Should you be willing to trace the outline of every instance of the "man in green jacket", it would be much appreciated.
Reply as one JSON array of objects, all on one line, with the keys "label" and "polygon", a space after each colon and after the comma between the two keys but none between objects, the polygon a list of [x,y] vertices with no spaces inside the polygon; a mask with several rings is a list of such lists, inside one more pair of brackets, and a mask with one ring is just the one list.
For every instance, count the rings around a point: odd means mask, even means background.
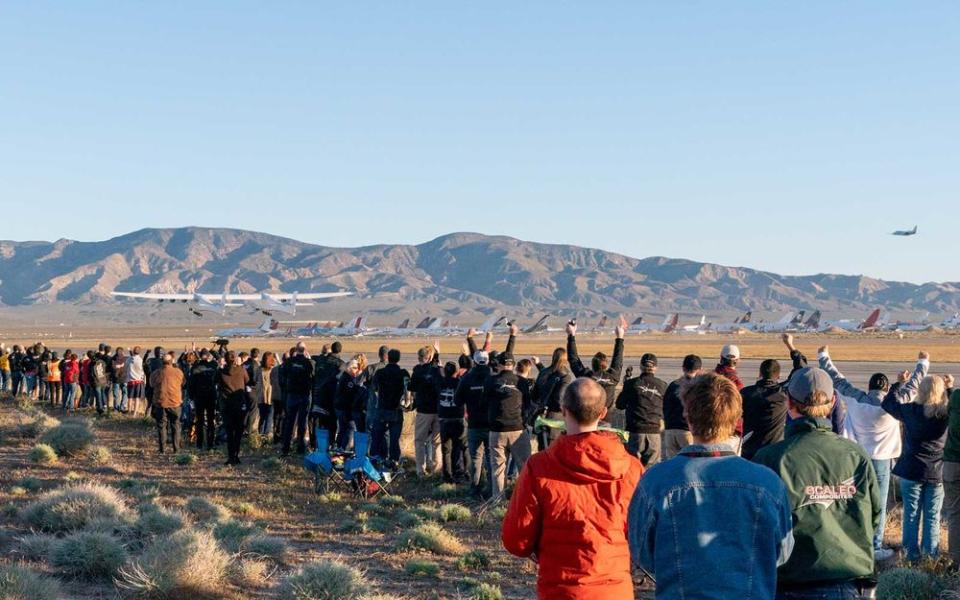
[{"label": "man in green jacket", "polygon": [[835,400],[832,380],[826,372],[818,368],[805,368],[796,372],[788,383],[788,412],[793,421],[788,424],[783,441],[760,450],[752,460],[773,469],[785,483],[792,507],[796,545],[789,561],[778,569],[778,599],[793,600],[812,597],[811,594],[827,594],[831,597],[860,598],[861,590],[874,575],[873,533],[880,521],[881,503],[877,478],[868,455],[860,446],[833,433],[829,416]]}]

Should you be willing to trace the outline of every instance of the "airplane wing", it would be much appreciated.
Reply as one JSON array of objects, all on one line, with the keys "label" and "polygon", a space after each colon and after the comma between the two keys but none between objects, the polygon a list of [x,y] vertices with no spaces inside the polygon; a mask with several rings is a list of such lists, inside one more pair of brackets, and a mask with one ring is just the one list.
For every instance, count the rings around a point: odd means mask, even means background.
[{"label": "airplane wing", "polygon": [[[193,300],[195,296],[192,294],[174,294],[152,293],[135,293],[111,292],[111,295],[117,297],[123,297],[139,299],[160,300],[182,301]],[[211,295],[207,295],[208,299],[218,299],[219,297]]]},{"label": "airplane wing", "polygon": [[[296,293],[297,300],[314,300],[328,298],[340,297],[353,295],[353,292],[333,292],[329,293]],[[254,301],[262,299],[262,294],[226,294],[225,298],[229,301]],[[267,292],[268,295],[275,300],[283,301],[284,300],[291,300],[295,297],[293,293],[273,293]],[[222,295],[214,297],[222,298]]]}]

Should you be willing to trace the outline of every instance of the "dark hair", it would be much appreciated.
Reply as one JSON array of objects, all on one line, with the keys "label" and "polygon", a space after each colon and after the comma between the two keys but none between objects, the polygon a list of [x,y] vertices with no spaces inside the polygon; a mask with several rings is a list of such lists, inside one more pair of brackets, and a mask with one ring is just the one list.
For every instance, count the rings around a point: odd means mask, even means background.
[{"label": "dark hair", "polygon": [[774,359],[765,359],[760,366],[760,377],[767,380],[775,380],[779,379],[781,372],[781,367],[778,361]]},{"label": "dark hair", "polygon": [[607,355],[602,352],[597,352],[593,357],[591,365],[592,369],[595,373],[599,374],[606,370],[609,366],[608,359]]},{"label": "dark hair", "polygon": [[390,349],[388,352],[388,362],[392,364],[400,363],[401,356],[401,352],[397,349]]},{"label": "dark hair", "polygon": [[690,354],[684,357],[682,365],[682,370],[687,373],[702,370],[702,360],[698,355]]},{"label": "dark hair", "polygon": [[452,361],[445,363],[443,370],[445,377],[450,377],[454,376],[457,371],[458,367],[456,363]]},{"label": "dark hair", "polygon": [[379,347],[378,352],[378,356],[380,360],[384,360],[387,356],[389,349],[387,346],[383,345]]},{"label": "dark hair", "polygon": [[884,391],[888,390],[890,386],[889,381],[886,375],[882,373],[876,373],[869,378],[868,389],[872,391],[875,390]]},{"label": "dark hair", "polygon": [[580,425],[591,425],[599,420],[606,406],[606,394],[601,386],[591,378],[578,378],[565,389],[561,403]]},{"label": "dark hair", "polygon": [[342,346],[341,342],[337,341],[336,341],[331,344],[330,350],[332,354],[339,354],[342,350]]},{"label": "dark hair", "polygon": [[530,359],[524,358],[517,362],[516,367],[517,372],[521,372],[525,373],[529,371],[533,367],[533,363]]},{"label": "dark hair", "polygon": [[473,362],[471,358],[465,354],[461,354],[458,359],[458,366],[463,369],[468,369],[472,368]]},{"label": "dark hair", "polygon": [[250,357],[253,358],[258,358],[260,355],[260,349],[255,347],[250,350]]}]

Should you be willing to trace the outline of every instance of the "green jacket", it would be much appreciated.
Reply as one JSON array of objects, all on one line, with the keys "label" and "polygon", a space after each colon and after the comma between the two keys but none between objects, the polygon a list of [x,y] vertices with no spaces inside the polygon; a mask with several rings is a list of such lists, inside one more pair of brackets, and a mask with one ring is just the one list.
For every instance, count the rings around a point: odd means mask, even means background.
[{"label": "green jacket", "polygon": [[793,512],[795,547],[790,559],[778,571],[778,587],[802,586],[818,583],[838,582],[874,575],[873,533],[880,523],[881,501],[877,479],[868,454],[860,446],[833,433],[830,420],[804,417],[787,424],[784,441],[763,448],[754,456],[753,461],[771,468],[785,483]]},{"label": "green jacket", "polygon": [[960,389],[956,389],[952,394],[949,401],[948,418],[948,432],[943,458],[945,462],[960,462]]}]

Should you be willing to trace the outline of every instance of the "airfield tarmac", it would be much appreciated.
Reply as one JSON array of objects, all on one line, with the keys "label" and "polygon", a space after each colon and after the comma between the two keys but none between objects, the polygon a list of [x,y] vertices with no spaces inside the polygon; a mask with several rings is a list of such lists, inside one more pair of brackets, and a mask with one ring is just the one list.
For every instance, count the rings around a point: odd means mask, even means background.
[{"label": "airfield tarmac", "polygon": [[[844,374],[856,385],[865,386],[871,374],[882,371],[892,378],[898,371],[912,369],[919,349],[930,352],[933,364],[932,372],[960,375],[960,333],[924,333],[906,334],[879,333],[871,334],[795,334],[795,345],[814,363],[819,346],[829,345],[832,357]],[[790,371],[789,356],[778,334],[709,335],[668,335],[647,333],[627,335],[625,346],[625,366],[637,366],[642,353],[652,352],[660,358],[659,375],[667,381],[679,376],[682,357],[692,352],[702,357],[705,367],[714,367],[723,344],[736,343],[741,351],[740,374],[745,383],[754,382],[762,359],[773,358],[780,360],[784,375]],[[97,347],[100,342],[127,347],[138,345],[145,349],[159,345],[179,352],[194,347],[209,346],[218,325],[194,322],[191,326],[89,327],[67,331],[57,328],[40,331],[27,327],[0,327],[0,340],[8,345],[41,341],[49,348],[60,351],[68,348],[78,351]],[[404,355],[402,365],[409,367],[415,363],[416,349],[439,341],[442,360],[455,360],[466,342],[461,337],[391,337],[359,336],[338,338],[330,337],[302,338],[310,352],[318,353],[322,345],[340,339],[346,356],[360,351],[372,359],[381,345],[399,349]],[[519,335],[515,353],[518,359],[535,355],[547,363],[554,348],[566,345],[563,333]],[[231,341],[230,348],[239,351],[257,347],[264,351],[284,352],[301,339],[279,336],[265,338],[239,338]],[[597,351],[612,353],[613,334],[581,334],[577,336],[579,353],[585,361]],[[493,348],[502,349],[506,342],[507,334],[497,334],[494,338]],[[483,335],[477,335],[477,343],[482,343]]]}]

